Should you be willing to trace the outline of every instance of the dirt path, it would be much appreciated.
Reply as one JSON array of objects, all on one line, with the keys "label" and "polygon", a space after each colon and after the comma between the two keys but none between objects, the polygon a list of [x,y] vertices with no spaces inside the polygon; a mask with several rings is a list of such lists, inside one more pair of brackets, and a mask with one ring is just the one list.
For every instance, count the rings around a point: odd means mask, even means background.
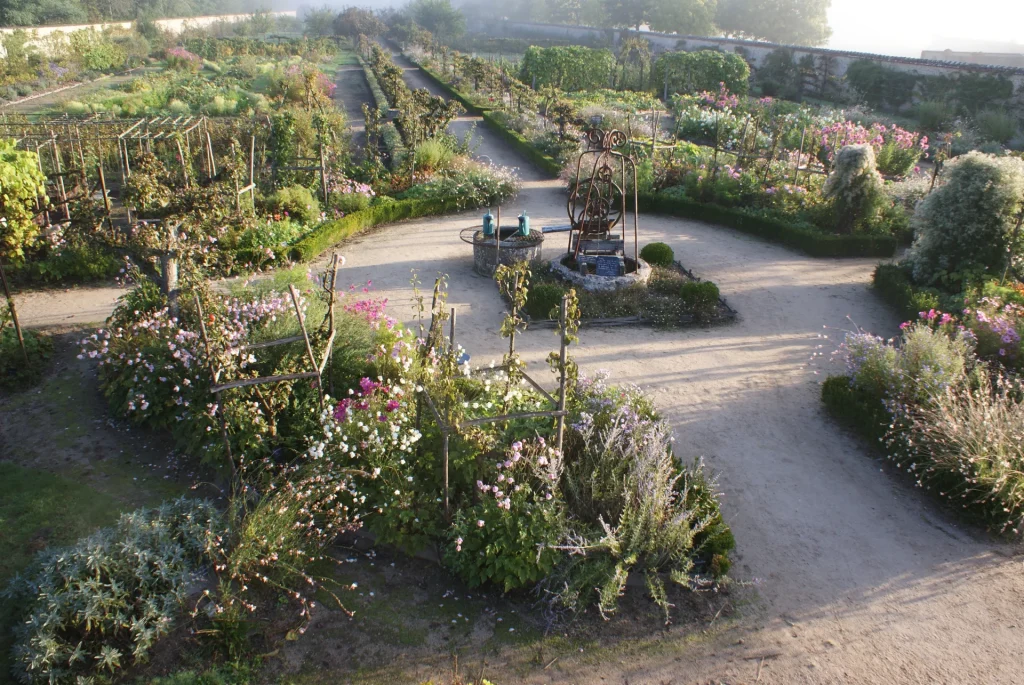
[{"label": "dirt path", "polygon": [[357,65],[342,65],[338,70],[335,77],[337,87],[334,96],[337,106],[345,112],[351,137],[352,151],[358,158],[363,158],[366,142],[365,125],[362,110],[363,103],[372,103],[372,95],[361,66]]},{"label": "dirt path", "polygon": [[[653,650],[599,657],[565,654],[552,668],[529,675],[503,674],[499,682],[739,683],[1024,683],[1019,665],[1024,636],[1024,574],[1011,549],[951,522],[932,501],[905,486],[856,439],[840,430],[823,414],[818,394],[825,368],[811,364],[822,334],[849,327],[848,316],[860,326],[882,333],[895,333],[898,321],[868,290],[873,260],[815,260],[723,228],[670,218],[642,217],[642,242],[667,241],[685,266],[716,283],[741,316],[735,325],[667,332],[644,329],[584,330],[575,353],[584,374],[606,368],[616,383],[636,383],[651,394],[676,431],[676,449],[683,459],[703,455],[720,477],[725,513],[739,541],[733,575],[752,587],[737,593],[741,618],[728,632],[708,641],[680,641]],[[414,268],[428,284],[439,271],[450,275],[450,302],[458,309],[459,339],[480,365],[501,357],[501,306],[492,281],[473,275],[470,248],[458,240],[458,230],[477,221],[477,211],[454,216],[399,224],[355,239],[343,247],[348,261],[340,284],[373,282],[373,290],[390,299],[393,315],[411,319],[409,276]],[[526,189],[506,210],[511,216],[526,208],[535,227],[565,221],[564,194],[555,182],[544,180],[486,130],[479,129],[480,153],[499,163],[521,167]],[[79,290],[47,299],[33,294],[20,299],[19,309],[33,326],[63,316],[87,321],[106,306],[106,292]],[[544,378],[544,358],[555,342],[550,330],[525,333],[517,342],[532,371]],[[430,87],[419,72],[408,72],[409,85]],[[474,120],[462,117],[452,128],[463,132]],[[560,237],[544,253],[551,258],[561,250]]]}]

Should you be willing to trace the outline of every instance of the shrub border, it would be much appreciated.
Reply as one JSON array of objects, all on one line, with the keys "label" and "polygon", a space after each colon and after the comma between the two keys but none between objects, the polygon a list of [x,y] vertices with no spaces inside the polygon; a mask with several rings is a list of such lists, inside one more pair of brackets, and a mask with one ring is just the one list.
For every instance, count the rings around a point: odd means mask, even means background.
[{"label": "shrub border", "polygon": [[[362,56],[357,53],[356,56],[371,91],[372,96],[377,109],[386,118],[391,109],[390,104],[375,75]],[[382,125],[382,139],[390,157],[392,167],[398,163],[404,155],[405,149],[395,123],[391,121],[385,121]]]},{"label": "shrub border", "polygon": [[876,293],[885,303],[893,308],[905,320],[915,320],[919,312],[941,308],[941,299],[937,290],[917,287],[912,282],[906,268],[901,264],[883,264],[877,266],[872,276],[872,286]]},{"label": "shrub border", "polygon": [[403,53],[406,58],[422,72],[427,76],[427,78],[451,98],[456,100],[466,109],[467,113],[478,115],[491,111],[493,108],[476,105],[469,98],[446,82],[434,71],[407,54]]},{"label": "shrub border", "polygon": [[518,132],[510,129],[501,124],[495,117],[493,112],[483,112],[482,117],[486,125],[514,147],[521,155],[525,157],[535,166],[542,171],[556,178],[560,175],[563,165],[559,164],[555,159],[543,153]]},{"label": "shrub border", "polygon": [[316,258],[334,245],[366,229],[407,219],[440,215],[460,209],[455,201],[448,199],[432,199],[428,200],[401,200],[373,206],[365,210],[354,212],[342,218],[324,223],[291,247],[289,253],[290,258],[299,262],[307,262]]},{"label": "shrub border", "polygon": [[682,198],[665,197],[654,194],[639,195],[639,211],[699,220],[725,226],[800,250],[813,257],[890,257],[896,252],[897,240],[891,236],[831,235],[821,233],[809,226],[794,225],[775,219],[755,215],[741,209],[729,208],[710,203],[701,203]]}]

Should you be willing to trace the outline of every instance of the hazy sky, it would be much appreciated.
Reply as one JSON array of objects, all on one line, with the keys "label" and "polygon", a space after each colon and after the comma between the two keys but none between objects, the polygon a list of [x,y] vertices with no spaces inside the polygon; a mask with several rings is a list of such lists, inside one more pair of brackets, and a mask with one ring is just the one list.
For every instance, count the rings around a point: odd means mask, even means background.
[{"label": "hazy sky", "polygon": [[[834,34],[828,47],[919,57],[922,49],[987,49],[978,42],[1018,43],[1017,51],[1024,52],[1024,0],[833,0],[829,18]],[[1005,45],[987,48],[992,51],[1007,50],[1011,47]]]}]

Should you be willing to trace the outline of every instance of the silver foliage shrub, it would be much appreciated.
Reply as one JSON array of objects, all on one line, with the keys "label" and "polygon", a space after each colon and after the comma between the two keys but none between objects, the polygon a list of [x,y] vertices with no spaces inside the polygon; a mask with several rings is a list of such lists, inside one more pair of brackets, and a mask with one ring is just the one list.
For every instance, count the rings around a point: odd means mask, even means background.
[{"label": "silver foliage shrub", "polygon": [[708,478],[699,462],[685,468],[672,453],[671,428],[654,414],[649,401],[636,389],[604,387],[601,381],[583,381],[578,398],[584,404],[567,437],[562,483],[568,511],[567,536],[561,548],[568,553],[559,568],[542,585],[556,605],[576,609],[596,601],[602,616],[614,612],[630,573],[643,575],[652,598],[663,608],[667,621],[669,606],[664,579],[691,588],[703,587],[725,572],[734,540],[720,513],[712,480]]},{"label": "silver foliage shrub", "polygon": [[143,509],[122,515],[114,527],[103,529],[68,548],[43,553],[24,574],[13,579],[4,595],[24,610],[23,619],[16,629],[12,671],[17,680],[24,683],[89,683],[108,678],[135,661],[144,659],[154,642],[169,631],[192,583],[196,581],[216,537],[222,533],[219,514],[210,502],[182,498],[154,509]]},{"label": "silver foliage shrub", "polygon": [[932,192],[919,206],[912,220],[915,238],[909,257],[915,280],[922,284],[947,283],[954,286],[971,271],[999,272],[1005,263],[1016,215],[1024,198],[1024,161],[1011,157],[998,157],[972,152],[948,163],[943,173],[945,183]]},{"label": "silver foliage shrub", "polygon": [[883,181],[876,168],[875,153],[869,144],[844,146],[836,156],[834,167],[823,188],[823,196],[832,200],[837,222],[837,228],[840,233],[849,233],[860,227],[873,222],[877,217],[881,209],[883,194]]}]

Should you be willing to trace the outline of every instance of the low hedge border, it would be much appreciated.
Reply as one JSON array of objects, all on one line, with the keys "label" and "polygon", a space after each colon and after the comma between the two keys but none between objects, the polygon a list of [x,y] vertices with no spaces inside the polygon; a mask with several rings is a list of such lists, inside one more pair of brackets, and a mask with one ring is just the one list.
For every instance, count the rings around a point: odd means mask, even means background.
[{"label": "low hedge border", "polygon": [[385,116],[390,109],[390,105],[385,94],[379,84],[378,80],[361,55],[357,55],[357,59],[363,71],[366,80],[369,86],[375,104],[377,108]]},{"label": "low hedge border", "polygon": [[798,249],[814,257],[888,257],[893,255],[897,247],[897,240],[890,236],[835,235],[823,234],[808,226],[794,225],[778,220],[755,215],[741,209],[729,208],[709,203],[701,203],[678,197],[665,197],[647,194],[639,197],[639,211],[694,219],[727,226],[765,239]]},{"label": "low hedge border", "polygon": [[845,375],[828,376],[822,387],[821,396],[828,413],[840,423],[851,429],[874,446],[881,449],[881,444],[887,433],[890,421],[890,417],[881,399],[854,387],[851,378]]},{"label": "low hedge border", "polygon": [[497,120],[492,112],[484,112],[482,116],[485,123],[495,132],[508,142],[522,155],[542,171],[554,177],[558,177],[562,169],[562,165],[553,158],[540,151],[519,133],[507,128]]},{"label": "low hedge border", "polygon": [[912,283],[908,268],[902,264],[878,264],[873,275],[873,286],[875,291],[883,301],[895,309],[904,320],[916,320],[920,312],[932,309],[942,309],[942,299],[938,290],[927,288],[920,288]]},{"label": "low hedge border", "polygon": [[[382,140],[390,158],[392,168],[396,167],[401,161],[405,153],[405,149],[395,123],[390,120],[382,124]],[[370,89],[375,104],[379,112],[386,117],[391,109],[385,93],[380,86],[378,80],[361,55],[356,55]]]},{"label": "low hedge border", "polygon": [[323,224],[292,246],[289,254],[292,261],[307,262],[313,260],[336,244],[368,228],[412,218],[441,215],[459,209],[455,200],[433,199],[431,200],[401,200],[375,205],[369,208]]},{"label": "low hedge border", "polygon": [[427,67],[408,55],[405,55],[408,60],[418,68],[440,89],[448,96],[461,104],[465,109],[467,113],[479,115],[491,110],[492,108],[482,106],[475,104],[466,96],[446,82],[441,76],[431,69]]}]

